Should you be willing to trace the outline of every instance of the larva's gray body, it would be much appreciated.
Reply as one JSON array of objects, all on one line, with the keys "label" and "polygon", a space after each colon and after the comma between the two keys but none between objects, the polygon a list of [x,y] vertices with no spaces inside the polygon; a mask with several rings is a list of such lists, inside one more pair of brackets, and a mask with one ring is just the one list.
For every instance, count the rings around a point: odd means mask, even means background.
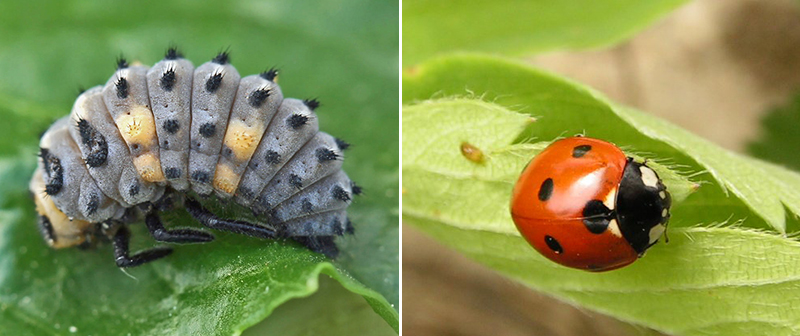
[{"label": "larva's gray body", "polygon": [[345,143],[319,131],[317,118],[313,111],[317,102],[285,98],[275,80],[276,70],[241,78],[224,53],[196,68],[171,48],[165,59],[150,68],[138,65],[128,66],[124,61],[105,85],[89,89],[78,97],[70,115],[54,123],[42,137],[39,165],[30,184],[40,216],[40,229],[50,245],[57,248],[86,244],[95,234],[104,233],[113,239],[118,266],[133,266],[163,257],[170,252],[160,248],[128,257],[126,223],[135,211],[144,212],[148,228],[157,240],[169,242],[204,242],[213,239],[208,233],[193,229],[166,230],[154,212],[172,199],[187,196],[186,192],[232,200],[254,213],[265,225],[221,219],[207,211],[188,195],[185,204],[191,215],[209,227],[261,237],[291,237],[321,252],[335,251],[331,238],[352,230],[345,214],[353,195],[361,192],[341,169]]}]

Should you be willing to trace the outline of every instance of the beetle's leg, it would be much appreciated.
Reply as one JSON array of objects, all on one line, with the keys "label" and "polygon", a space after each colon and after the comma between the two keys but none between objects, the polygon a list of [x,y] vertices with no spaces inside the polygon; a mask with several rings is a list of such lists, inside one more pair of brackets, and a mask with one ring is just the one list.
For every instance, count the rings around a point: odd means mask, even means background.
[{"label": "beetle's leg", "polygon": [[129,245],[130,233],[125,226],[120,226],[117,230],[112,239],[112,242],[117,266],[122,268],[138,266],[167,256],[172,253],[172,249],[167,247],[160,247],[154,248],[140,252],[129,257]]},{"label": "beetle's leg", "polygon": [[153,238],[157,241],[175,243],[204,243],[214,240],[214,236],[206,232],[201,230],[185,228],[181,229],[175,229],[169,230],[165,228],[160,218],[156,212],[152,211],[146,215],[145,220],[146,225]]},{"label": "beetle's leg", "polygon": [[275,230],[261,225],[247,222],[223,219],[218,217],[205,208],[198,202],[191,198],[187,197],[185,201],[185,206],[190,215],[198,221],[209,228],[227,231],[265,239],[275,238],[277,234]]}]

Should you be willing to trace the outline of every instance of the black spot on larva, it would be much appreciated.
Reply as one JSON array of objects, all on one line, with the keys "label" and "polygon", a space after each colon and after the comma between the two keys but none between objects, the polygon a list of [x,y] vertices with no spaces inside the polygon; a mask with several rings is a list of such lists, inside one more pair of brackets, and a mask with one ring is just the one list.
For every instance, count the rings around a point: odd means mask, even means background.
[{"label": "black spot on larva", "polygon": [[94,193],[89,196],[89,200],[86,205],[86,214],[88,215],[92,215],[96,213],[99,207],[99,196]]},{"label": "black spot on larva", "polygon": [[130,196],[136,196],[140,191],[140,184],[138,181],[134,181],[133,184],[131,184],[128,191]]},{"label": "black spot on larva", "polygon": [[178,51],[177,47],[170,47],[165,54],[165,59],[170,60],[175,60],[183,57],[182,52]]},{"label": "black spot on larva", "polygon": [[572,155],[574,158],[578,158],[582,157],[593,148],[589,145],[581,145],[573,148]]},{"label": "black spot on larva", "polygon": [[335,138],[335,142],[336,142],[338,148],[342,151],[343,151],[349,148],[350,146],[350,144],[341,139],[337,138]]},{"label": "black spot on larva", "polygon": [[308,116],[297,114],[292,114],[286,121],[289,126],[295,130],[306,124],[308,121]]},{"label": "black spot on larva", "polygon": [[82,86],[79,86],[78,89],[78,96],[82,95],[85,91],[86,93],[86,88]]},{"label": "black spot on larva", "polygon": [[178,120],[172,119],[167,119],[163,124],[163,129],[170,134],[174,134],[180,129],[180,125]]},{"label": "black spot on larva", "polygon": [[307,99],[303,100],[304,105],[306,105],[309,109],[313,111],[321,105],[319,101],[315,98],[313,99]]},{"label": "black spot on larva", "polygon": [[601,200],[590,200],[585,206],[582,213],[583,217],[584,217],[583,222],[586,227],[591,233],[600,234],[604,232],[608,227],[610,220],[612,219],[613,213]]},{"label": "black spot on larva", "polygon": [[225,51],[221,52],[215,56],[212,60],[213,63],[217,63],[218,64],[223,65],[227,64],[230,60],[229,52]]},{"label": "black spot on larva", "polygon": [[554,238],[546,234],[545,238],[545,242],[549,248],[555,252],[556,254],[560,254],[563,253],[563,249],[558,241]]},{"label": "black spot on larva", "polygon": [[48,149],[42,148],[40,150],[40,157],[42,158],[44,167],[49,177],[45,187],[45,192],[51,196],[58,194],[63,187],[64,180],[63,177],[64,171],[59,158],[51,154]]},{"label": "black spot on larva", "polygon": [[81,141],[84,146],[84,158],[87,165],[91,167],[99,167],[106,163],[108,156],[108,145],[104,136],[98,132],[86,119],[80,119],[78,122],[78,127]]},{"label": "black spot on larva", "polygon": [[302,201],[301,210],[306,213],[311,213],[313,210],[313,205],[309,199],[305,198]]},{"label": "black spot on larva", "polygon": [[55,236],[52,224],[47,216],[41,215],[40,214],[38,223],[40,233],[48,243],[57,241]]},{"label": "black spot on larva", "polygon": [[165,170],[165,177],[168,179],[176,179],[181,177],[181,171],[179,168],[175,167],[167,167]]},{"label": "black spot on larva", "polygon": [[117,97],[121,99],[125,99],[128,97],[129,93],[128,82],[126,78],[124,77],[119,77],[115,84]]},{"label": "black spot on larva", "polygon": [[209,173],[205,171],[198,170],[193,172],[191,176],[192,180],[202,183],[208,183],[210,179]]},{"label": "black spot on larva", "polygon": [[351,197],[345,189],[338,185],[337,185],[333,187],[331,191],[334,198],[344,202],[350,201]]},{"label": "black spot on larva", "polygon": [[275,151],[271,150],[267,150],[265,157],[265,161],[270,164],[277,165],[280,161],[280,154]]},{"label": "black spot on larva", "polygon": [[345,227],[345,233],[350,234],[354,234],[355,230],[349,218],[346,220]]},{"label": "black spot on larva", "polygon": [[223,78],[223,73],[219,72],[214,74],[210,76],[206,82],[206,83],[205,87],[207,92],[212,93],[218,90],[221,85]]},{"label": "black spot on larva", "polygon": [[120,69],[124,69],[129,67],[129,65],[124,56],[120,55],[117,59],[116,62],[116,66],[118,70]]},{"label": "black spot on larva", "polygon": [[222,152],[223,157],[228,158],[230,159],[233,155],[232,150],[231,148],[225,145],[223,145]]},{"label": "black spot on larva", "polygon": [[277,76],[279,72],[280,71],[276,68],[273,67],[268,70],[261,73],[260,76],[265,79],[270,81],[274,81],[274,80]]},{"label": "black spot on larva", "polygon": [[169,69],[163,73],[160,79],[160,87],[166,91],[172,91],[173,87],[177,80],[177,76],[174,69],[171,68]]},{"label": "black spot on larva", "polygon": [[213,137],[215,134],[216,128],[215,124],[210,123],[206,123],[200,126],[199,132],[203,137],[208,138]]},{"label": "black spot on larva", "polygon": [[289,178],[289,184],[294,187],[298,189],[301,189],[302,187],[302,180],[299,176],[295,174],[291,174]]},{"label": "black spot on larva", "polygon": [[315,153],[317,158],[321,163],[324,162],[335,160],[339,158],[339,156],[336,152],[331,149],[323,147],[321,147],[317,149]]},{"label": "black spot on larva", "polygon": [[261,88],[263,89],[258,89],[252,92],[248,100],[248,103],[253,107],[257,108],[261,106],[265,100],[269,97],[270,93],[270,90]]},{"label": "black spot on larva", "polygon": [[361,187],[356,184],[355,182],[351,181],[351,189],[353,194],[356,195],[361,195],[363,191]]},{"label": "black spot on larva", "polygon": [[554,184],[552,179],[548,177],[542,184],[539,191],[538,196],[539,200],[543,201],[547,201],[552,195]]},{"label": "black spot on larva", "polygon": [[334,218],[331,222],[330,225],[332,226],[333,230],[333,234],[339,236],[343,235],[344,231],[343,226],[341,222],[338,218]]},{"label": "black spot on larva", "polygon": [[254,198],[255,194],[253,190],[245,186],[239,186],[236,191],[237,194],[246,199],[250,200]]}]

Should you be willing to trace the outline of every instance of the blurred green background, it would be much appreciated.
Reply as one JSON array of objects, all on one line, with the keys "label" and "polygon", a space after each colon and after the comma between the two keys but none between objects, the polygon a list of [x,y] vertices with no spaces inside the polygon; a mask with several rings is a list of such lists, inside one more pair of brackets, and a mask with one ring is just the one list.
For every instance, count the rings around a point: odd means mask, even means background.
[{"label": "blurred green background", "polygon": [[[181,1],[94,2],[52,1],[0,1],[0,251],[0,331],[30,330],[34,334],[65,333],[71,325],[82,333],[103,334],[118,330],[133,330],[137,334],[156,333],[157,329],[220,335],[235,333],[261,320],[285,300],[314,293],[318,272],[333,275],[351,291],[367,297],[372,308],[396,329],[399,306],[398,289],[398,62],[398,3],[390,1]],[[230,50],[232,63],[244,77],[276,65],[281,71],[279,82],[286,97],[317,98],[323,105],[317,110],[321,129],[352,144],[343,167],[365,190],[348,211],[358,233],[339,242],[343,252],[331,268],[323,258],[288,242],[267,242],[216,232],[219,241],[201,246],[177,246],[175,254],[166,260],[129,271],[131,279],[115,267],[109,246],[101,246],[97,251],[49,250],[37,234],[32,204],[27,197],[27,182],[34,166],[37,138],[55,119],[68,114],[80,89],[102,84],[112,75],[118,55],[150,65],[160,60],[169,45],[176,45],[197,67],[222,50]],[[132,242],[136,249],[156,245],[139,227]],[[172,225],[194,225],[183,213],[166,216]],[[349,332],[364,319],[341,315],[338,319],[352,319]]]}]

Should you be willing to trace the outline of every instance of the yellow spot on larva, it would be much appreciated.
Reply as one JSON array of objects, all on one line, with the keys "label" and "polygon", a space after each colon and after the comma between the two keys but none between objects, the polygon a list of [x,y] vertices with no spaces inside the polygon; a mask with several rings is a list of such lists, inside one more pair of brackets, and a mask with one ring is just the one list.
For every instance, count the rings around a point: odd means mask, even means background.
[{"label": "yellow spot on larva", "polygon": [[233,172],[231,168],[226,164],[218,164],[217,167],[213,183],[214,187],[219,191],[226,194],[231,195],[235,192],[239,182],[239,176]]},{"label": "yellow spot on larva", "polygon": [[71,220],[61,211],[55,205],[51,197],[46,196],[44,192],[45,185],[43,179],[41,170],[38,168],[31,182],[31,190],[39,190],[42,192],[34,192],[34,201],[36,210],[39,215],[45,216],[50,223],[53,230],[53,234],[56,239],[47,241],[48,245],[54,248],[60,248],[69,247],[81,244],[85,241],[86,237],[85,233],[90,224],[89,222],[75,219]]},{"label": "yellow spot on larva", "polygon": [[151,110],[144,106],[133,106],[128,113],[123,113],[119,115],[115,121],[124,139],[129,145],[134,143],[141,144],[146,148],[142,150],[147,151],[152,145],[157,143],[155,124]]},{"label": "yellow spot on larva", "polygon": [[142,179],[148,182],[153,182],[157,183],[166,181],[161,168],[160,161],[156,156],[151,153],[148,153],[137,157],[133,158],[133,163]]},{"label": "yellow spot on larva", "polygon": [[478,148],[471,144],[466,142],[462,142],[460,147],[462,155],[469,160],[476,163],[481,163],[484,157],[482,151]]},{"label": "yellow spot on larva", "polygon": [[230,121],[225,137],[224,143],[232,152],[236,160],[240,162],[247,161],[251,158],[257,146],[260,141],[264,131],[264,127],[260,124],[249,126],[239,119]]}]

